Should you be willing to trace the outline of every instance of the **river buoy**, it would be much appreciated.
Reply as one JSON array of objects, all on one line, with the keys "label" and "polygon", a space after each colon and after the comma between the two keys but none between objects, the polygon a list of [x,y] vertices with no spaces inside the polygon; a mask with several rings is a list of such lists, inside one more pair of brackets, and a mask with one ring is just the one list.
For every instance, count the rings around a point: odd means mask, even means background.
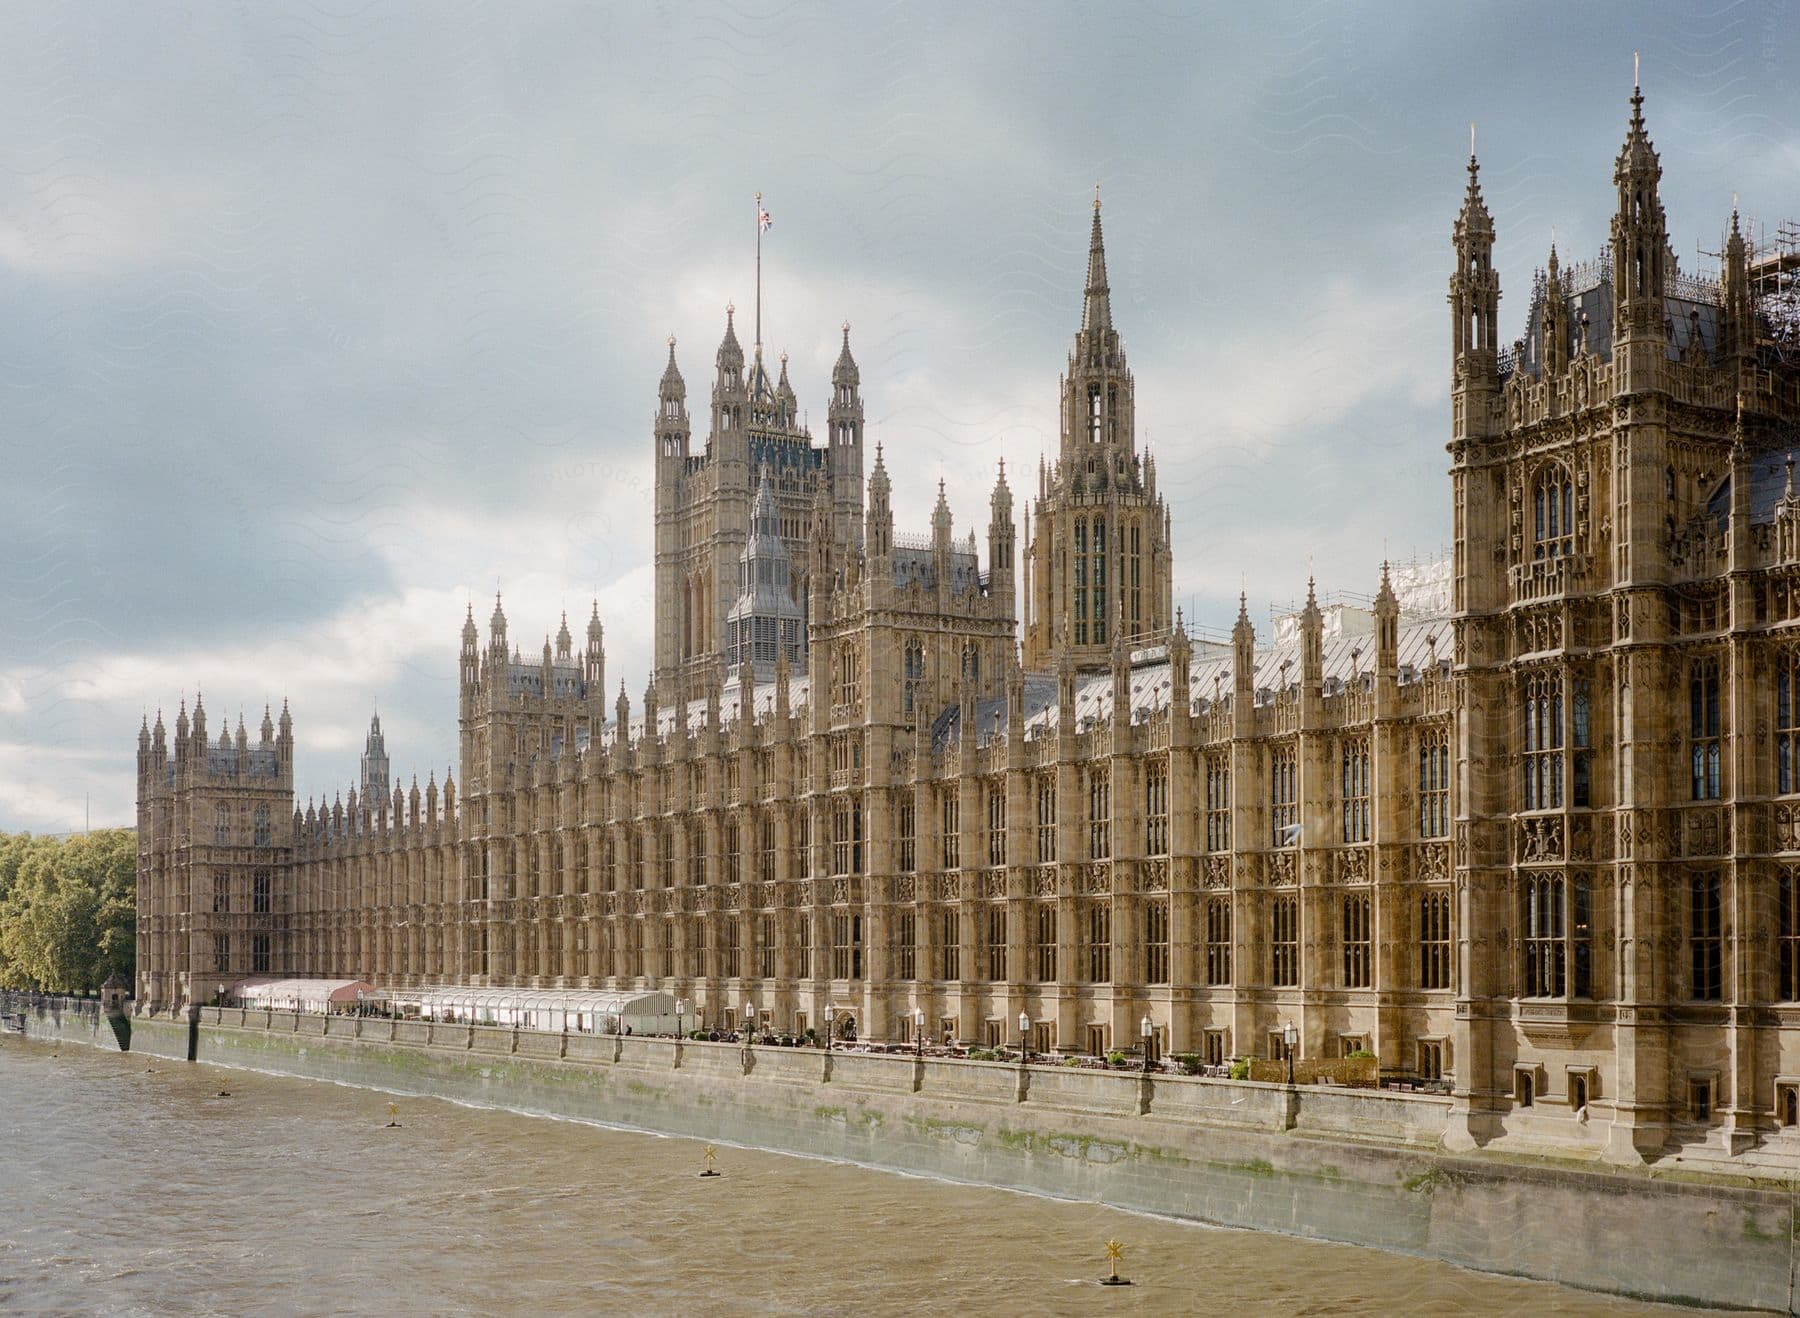
[{"label": "river buoy", "polygon": [[1109,1286],[1124,1286],[1133,1284],[1130,1280],[1119,1276],[1118,1265],[1124,1253],[1125,1246],[1115,1239],[1110,1239],[1105,1243],[1106,1255],[1110,1269],[1110,1275],[1106,1278],[1101,1279],[1099,1284]]},{"label": "river buoy", "polygon": [[716,1160],[716,1150],[713,1146],[709,1145],[704,1148],[705,1169],[699,1174],[701,1178],[719,1177],[723,1174],[719,1172],[713,1167]]}]

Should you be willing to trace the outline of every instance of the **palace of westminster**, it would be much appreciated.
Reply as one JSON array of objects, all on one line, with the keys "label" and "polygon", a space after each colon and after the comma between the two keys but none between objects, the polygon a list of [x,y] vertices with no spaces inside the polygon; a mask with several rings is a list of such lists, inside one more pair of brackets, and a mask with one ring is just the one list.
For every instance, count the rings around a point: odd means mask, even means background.
[{"label": "palace of westminster", "polygon": [[1732,213],[1714,278],[1678,271],[1659,195],[1660,168],[1634,91],[1608,244],[1594,260],[1535,272],[1522,339],[1500,344],[1494,230],[1473,159],[1452,240],[1449,464],[1455,555],[1441,574],[1384,572],[1372,601],[1306,605],[1259,637],[1243,603],[1228,641],[1190,638],[1171,606],[1171,514],[1134,436],[1134,382],[1113,319],[1097,199],[1079,328],[1061,380],[1060,451],[1040,468],[1017,547],[1013,493],[1002,466],[989,502],[986,542],[956,536],[941,485],[927,535],[896,532],[881,449],[865,471],[864,404],[846,325],[821,443],[800,421],[784,360],[773,382],[726,317],[699,439],[672,341],[655,413],[656,666],[639,701],[608,687],[600,616],[523,657],[497,599],[484,642],[472,611],[460,634],[460,780],[401,786],[374,724],[355,789],[327,805],[295,803],[291,716],[212,735],[202,705],[139,732],[138,1010],[173,1011],[256,976],[570,989],[654,988],[690,999],[700,1020],[722,1025],[748,1002],[784,1029],[823,1025],[827,1005],[865,1037],[1009,1041],[1023,1011],[1039,1052],[1132,1048],[1148,1016],[1158,1050],[1275,1057],[1291,1024],[1303,1058],[1372,1051],[1383,1075],[1448,1085],[1462,1139],[1522,1134],[1629,1160],[1678,1138],[1739,1151],[1800,1121],[1800,503],[1788,454],[1800,425],[1795,241],[1753,245]]}]

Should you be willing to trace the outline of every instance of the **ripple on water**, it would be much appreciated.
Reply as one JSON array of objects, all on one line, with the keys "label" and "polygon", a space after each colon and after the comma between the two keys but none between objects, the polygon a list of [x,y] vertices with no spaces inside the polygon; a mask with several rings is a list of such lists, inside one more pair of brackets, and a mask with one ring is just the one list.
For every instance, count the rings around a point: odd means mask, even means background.
[{"label": "ripple on water", "polygon": [[[1560,1287],[1471,1273],[1444,1264],[1271,1235],[1215,1229],[1082,1204],[721,1146],[721,1178],[701,1182],[699,1142],[407,1097],[400,1131],[386,1129],[388,1094],[174,1062],[147,1072],[142,1057],[0,1042],[0,1204],[0,1309],[113,1315],[626,1311],[651,1314],[1013,1314],[1159,1313],[1232,1308],[1317,1315],[1409,1312],[1605,1314],[1651,1309]],[[1099,1292],[1104,1240],[1124,1239],[1130,1290]]]}]

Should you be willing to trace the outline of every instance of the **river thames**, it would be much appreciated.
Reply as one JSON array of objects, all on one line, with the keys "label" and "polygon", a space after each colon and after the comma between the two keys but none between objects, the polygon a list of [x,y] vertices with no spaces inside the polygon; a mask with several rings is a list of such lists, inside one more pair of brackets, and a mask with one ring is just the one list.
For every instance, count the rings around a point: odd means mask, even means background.
[{"label": "river thames", "polygon": [[[622,1313],[645,1314],[1065,1314],[1245,1311],[1299,1314],[1678,1312],[1374,1251],[1149,1218],[1098,1207],[737,1148],[718,1148],[719,1178],[702,1179],[703,1146],[692,1140],[541,1119],[255,1073],[6,1037],[0,1045],[0,1311],[33,1314]],[[1130,1288],[1101,1289],[1107,1239],[1123,1241]]]}]

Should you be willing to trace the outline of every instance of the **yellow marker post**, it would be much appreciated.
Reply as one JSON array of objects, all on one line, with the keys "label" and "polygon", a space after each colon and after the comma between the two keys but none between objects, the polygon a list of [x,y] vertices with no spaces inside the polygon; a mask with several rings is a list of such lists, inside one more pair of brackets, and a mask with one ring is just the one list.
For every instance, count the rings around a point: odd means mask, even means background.
[{"label": "yellow marker post", "polygon": [[1110,1239],[1105,1243],[1106,1257],[1109,1263],[1109,1277],[1101,1280],[1101,1285],[1117,1286],[1133,1284],[1128,1280],[1119,1276],[1118,1267],[1126,1247],[1115,1239]]},{"label": "yellow marker post", "polygon": [[399,1128],[401,1124],[397,1121],[398,1109],[398,1104],[391,1101],[388,1105],[388,1113],[390,1120],[387,1124],[386,1128]]},{"label": "yellow marker post", "polygon": [[715,1169],[714,1165],[717,1155],[715,1147],[710,1144],[704,1147],[703,1155],[705,1162],[705,1170],[699,1175],[703,1178],[716,1177],[723,1175]]}]

